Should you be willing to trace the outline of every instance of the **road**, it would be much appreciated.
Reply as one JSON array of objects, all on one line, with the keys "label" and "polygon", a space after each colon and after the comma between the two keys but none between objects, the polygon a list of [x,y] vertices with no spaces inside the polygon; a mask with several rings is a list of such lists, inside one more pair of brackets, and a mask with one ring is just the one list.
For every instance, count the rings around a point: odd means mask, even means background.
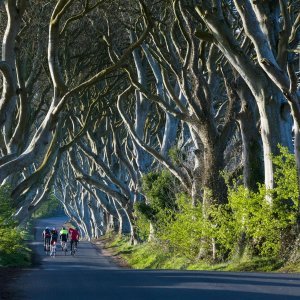
[{"label": "road", "polygon": [[155,300],[159,299],[168,300],[181,300],[194,299],[217,300],[221,299],[238,300],[259,299],[270,300],[300,299],[300,274],[256,273],[212,272],[207,271],[135,270],[120,268],[109,261],[101,252],[88,242],[80,242],[77,256],[64,256],[62,252],[58,251],[58,255],[54,258],[44,255],[42,244],[40,239],[42,230],[46,225],[60,227],[66,219],[62,218],[53,218],[40,221],[37,226],[36,236],[38,240],[34,242],[35,251],[42,256],[41,263],[38,267],[27,269],[13,285],[16,292],[17,299],[28,300],[72,300],[94,299],[109,300]]}]

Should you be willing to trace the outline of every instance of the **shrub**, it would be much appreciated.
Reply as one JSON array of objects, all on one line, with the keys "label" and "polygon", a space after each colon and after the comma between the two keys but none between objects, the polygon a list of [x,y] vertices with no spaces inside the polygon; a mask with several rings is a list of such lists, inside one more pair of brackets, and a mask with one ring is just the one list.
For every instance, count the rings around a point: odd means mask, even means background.
[{"label": "shrub", "polygon": [[162,210],[167,209],[174,210],[176,206],[175,201],[175,196],[176,192],[175,188],[178,183],[176,179],[172,176],[170,172],[165,170],[160,171],[162,172],[151,172],[144,176],[142,181],[143,193],[146,195],[147,203],[152,209],[154,214]]},{"label": "shrub", "polygon": [[263,185],[258,185],[258,191],[251,191],[236,181],[232,181],[228,188],[228,204],[212,205],[203,211],[202,204],[193,205],[190,197],[182,193],[177,194],[170,173],[163,171],[159,173],[151,173],[144,177],[143,184],[145,194],[148,202],[140,205],[138,209],[143,215],[155,225],[156,236],[161,247],[165,247],[175,255],[179,255],[191,259],[196,258],[202,251],[206,258],[210,258],[213,252],[213,248],[217,250],[213,259],[220,260],[236,255],[237,251],[242,254],[241,248],[250,250],[248,255],[264,257],[282,257],[284,251],[288,251],[287,246],[294,239],[293,230],[296,226],[298,201],[298,189],[296,168],[294,156],[286,149],[280,146],[280,155],[272,157],[275,168],[274,175],[276,186],[273,190],[269,190]]},{"label": "shrub", "polygon": [[23,232],[15,228],[0,228],[0,266],[28,266],[30,263],[30,251],[24,244],[23,236]]},{"label": "shrub", "polygon": [[12,203],[10,197],[11,189],[7,186],[2,186],[0,189],[0,266],[20,266],[29,265],[30,261],[30,251],[24,244],[24,232],[17,228],[17,224],[13,218],[14,210],[11,204]]},{"label": "shrub", "polygon": [[286,148],[280,147],[280,155],[272,157],[275,168],[274,176],[276,187],[272,190],[267,190],[264,185],[260,185],[257,192],[252,192],[242,186],[234,185],[229,188],[228,197],[228,209],[232,211],[232,218],[234,231],[237,237],[244,233],[253,246],[254,253],[263,256],[278,256],[282,250],[283,234],[296,224],[298,200],[298,191],[296,167],[294,155],[289,153]]},{"label": "shrub", "polygon": [[161,212],[161,216],[157,225],[157,237],[169,247],[169,250],[177,254],[190,258],[194,257],[199,253],[200,238],[204,236],[203,227],[203,218],[201,206],[195,207],[191,206],[191,201],[189,197],[183,194],[180,194],[177,199],[177,205],[178,209],[176,215],[170,215],[165,211]]},{"label": "shrub", "polygon": [[148,214],[148,208],[150,209],[144,202],[140,202],[135,204],[134,208],[135,212],[135,222],[134,222],[136,229],[136,233],[140,241],[147,241],[148,238],[150,233],[150,224],[151,214]]}]

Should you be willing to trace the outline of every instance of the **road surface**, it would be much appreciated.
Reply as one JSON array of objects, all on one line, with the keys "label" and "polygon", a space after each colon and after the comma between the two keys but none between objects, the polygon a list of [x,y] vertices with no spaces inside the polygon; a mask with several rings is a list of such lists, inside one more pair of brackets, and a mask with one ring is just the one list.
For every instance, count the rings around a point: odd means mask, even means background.
[{"label": "road surface", "polygon": [[41,263],[38,267],[26,270],[13,285],[16,292],[17,299],[28,300],[83,300],[87,299],[116,300],[155,300],[159,299],[168,300],[183,300],[194,299],[217,300],[221,299],[236,300],[260,299],[271,300],[300,299],[300,274],[250,273],[217,272],[199,271],[132,270],[120,268],[110,262],[89,242],[80,242],[76,257],[66,256],[58,250],[58,255],[54,258],[44,255],[42,243],[40,239],[42,230],[46,225],[60,227],[66,219],[59,218],[44,219],[38,223],[36,234],[37,239],[34,243],[35,250],[42,256]]}]

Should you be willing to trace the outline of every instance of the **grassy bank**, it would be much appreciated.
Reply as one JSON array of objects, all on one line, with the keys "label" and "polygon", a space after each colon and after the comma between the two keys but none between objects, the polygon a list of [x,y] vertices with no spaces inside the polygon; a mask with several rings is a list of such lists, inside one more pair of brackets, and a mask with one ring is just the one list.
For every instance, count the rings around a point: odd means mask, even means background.
[{"label": "grassy bank", "polygon": [[171,255],[161,247],[153,242],[149,243],[145,243],[138,245],[130,245],[128,238],[124,237],[111,236],[101,238],[103,247],[113,255],[122,258],[127,262],[129,266],[135,269],[163,269],[186,270],[204,270],[227,271],[245,271],[250,272],[254,271],[263,272],[300,272],[300,263],[287,264],[275,258],[269,257],[259,258],[261,257],[254,257],[250,258],[246,256],[241,259],[233,259],[229,261],[220,263],[213,263],[209,261],[201,260],[197,259],[193,260],[183,257]]}]

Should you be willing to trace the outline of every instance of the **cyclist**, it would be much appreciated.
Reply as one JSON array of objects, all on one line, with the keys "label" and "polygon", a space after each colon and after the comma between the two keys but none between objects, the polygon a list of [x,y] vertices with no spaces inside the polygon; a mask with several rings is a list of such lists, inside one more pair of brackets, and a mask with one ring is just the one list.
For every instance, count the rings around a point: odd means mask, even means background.
[{"label": "cyclist", "polygon": [[53,245],[55,243],[57,243],[58,236],[58,232],[57,232],[56,228],[53,228],[51,231],[51,237],[50,244]]},{"label": "cyclist", "polygon": [[68,231],[65,227],[61,227],[63,228],[60,231],[60,239],[61,243],[62,251],[64,250],[64,245],[63,247],[64,243],[66,248],[68,237]]},{"label": "cyclist", "polygon": [[51,231],[51,241],[50,239],[51,250],[50,254],[51,256],[55,256],[55,253],[56,245],[58,237],[58,233],[56,229],[57,228],[53,228]]},{"label": "cyclist", "polygon": [[70,239],[71,241],[70,240],[71,246],[71,252],[73,248],[73,244],[75,244],[74,247],[77,248],[77,246],[80,236],[79,232],[77,227],[76,226],[73,230],[73,228],[69,228]]},{"label": "cyclist", "polygon": [[51,233],[50,229],[48,228],[50,227],[46,227],[42,234],[42,235],[44,242],[44,251],[48,251],[51,249],[49,249],[50,247],[47,249],[47,245],[50,246]]}]

